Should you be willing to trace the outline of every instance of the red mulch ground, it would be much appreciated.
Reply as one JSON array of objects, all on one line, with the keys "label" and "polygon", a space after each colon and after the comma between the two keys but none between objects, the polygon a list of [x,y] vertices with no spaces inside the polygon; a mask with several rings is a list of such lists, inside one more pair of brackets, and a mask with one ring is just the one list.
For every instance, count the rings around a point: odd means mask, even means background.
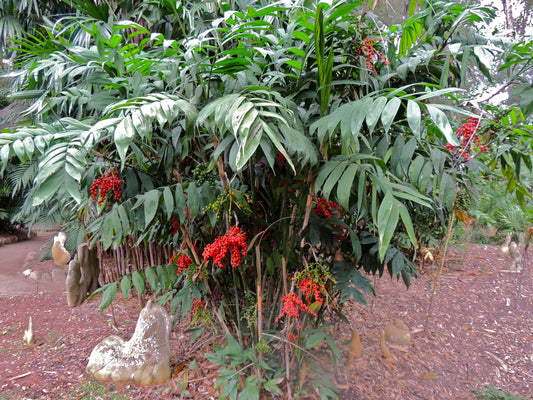
[{"label": "red mulch ground", "polygon": [[[447,260],[440,290],[436,298],[427,334],[423,332],[431,290],[431,276],[428,272],[413,282],[409,290],[400,282],[384,277],[377,282],[377,297],[369,299],[369,306],[352,305],[348,312],[352,326],[359,330],[363,348],[362,357],[348,366],[340,367],[336,375],[336,382],[341,389],[340,399],[354,399],[475,399],[472,388],[490,384],[517,395],[533,398],[533,250],[529,255],[518,298],[518,288],[521,274],[501,271],[506,260],[498,257],[498,246],[473,245],[466,247],[466,253],[453,252]],[[66,296],[62,293],[0,298],[0,399],[58,399],[111,398],[110,393],[125,393],[132,399],[168,399],[181,398],[204,399],[218,398],[218,393],[213,388],[218,368],[210,365],[201,354],[211,350],[209,341],[192,348],[184,327],[177,326],[172,334],[172,366],[174,377],[166,386],[144,387],[106,385],[107,394],[89,398],[85,368],[91,349],[107,335],[117,334],[128,340],[133,332],[139,310],[137,298],[116,301],[113,306],[115,328],[110,307],[103,314],[99,314],[99,298],[93,299],[74,309],[67,308]],[[412,344],[407,348],[390,346],[393,362],[384,362],[377,337],[386,323],[394,318],[402,318],[412,332]],[[22,343],[22,336],[32,315],[37,341],[32,348]],[[338,344],[349,341],[351,328],[342,324],[335,334]],[[181,397],[181,384],[186,376],[190,395]],[[50,268],[50,262],[35,265],[35,269]],[[191,360],[196,360],[198,367],[193,370],[188,367]],[[347,354],[349,346],[343,345],[343,353]]]}]

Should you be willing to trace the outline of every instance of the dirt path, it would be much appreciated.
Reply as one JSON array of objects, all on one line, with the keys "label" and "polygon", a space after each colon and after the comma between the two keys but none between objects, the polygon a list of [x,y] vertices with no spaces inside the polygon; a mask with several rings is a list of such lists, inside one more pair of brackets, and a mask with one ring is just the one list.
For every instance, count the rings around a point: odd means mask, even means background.
[{"label": "dirt path", "polygon": [[[47,262],[40,266],[41,271],[50,274],[44,278],[37,280],[26,277],[21,273],[30,265],[40,264],[39,257],[40,249],[53,234],[51,231],[37,234],[37,237],[0,247],[0,296],[22,296],[36,294],[40,292],[59,293],[64,289],[64,283],[59,280],[51,280],[51,273],[53,268],[59,268],[51,261]],[[60,269],[64,270],[67,268],[63,267]],[[50,276],[50,280],[46,279]]]},{"label": "dirt path", "polygon": [[[339,395],[341,400],[424,400],[477,399],[471,389],[490,384],[523,397],[533,399],[533,252],[531,249],[518,296],[519,274],[501,271],[506,260],[498,256],[499,246],[465,245],[463,250],[452,253],[447,261],[440,291],[436,299],[427,336],[422,333],[432,284],[429,272],[414,280],[408,291],[402,283],[385,276],[377,281],[376,297],[369,296],[369,306],[352,305],[346,310],[351,326],[359,329],[364,355],[349,365],[340,366],[334,376],[335,383],[342,389]],[[215,389],[218,368],[207,361],[204,354],[213,351],[212,344],[219,341],[222,336],[200,340],[201,346],[191,345],[187,323],[177,325],[171,335],[171,366],[173,377],[167,384],[153,387],[138,387],[131,385],[106,385],[103,395],[88,397],[93,394],[85,369],[90,351],[105,337],[115,333],[125,339],[131,338],[139,311],[138,298],[130,297],[126,302],[121,296],[103,313],[99,312],[100,297],[94,298],[73,309],[67,307],[63,284],[40,280],[38,295],[36,288],[37,284],[22,275],[22,269],[27,267],[44,272],[54,269],[53,261],[39,262],[25,256],[39,249],[47,238],[41,236],[32,240],[0,247],[0,294],[0,314],[0,400],[117,398],[116,393],[128,393],[126,398],[152,400],[184,398],[198,400],[219,398],[219,390]],[[408,348],[390,347],[393,359],[385,363],[378,342],[379,332],[388,321],[400,317],[412,331],[412,342]],[[351,335],[350,326],[341,325],[334,335],[345,360]],[[31,315],[37,339],[34,346],[28,347],[21,341]],[[182,383],[187,380],[189,395],[184,395]],[[303,400],[318,399],[313,392]]]}]

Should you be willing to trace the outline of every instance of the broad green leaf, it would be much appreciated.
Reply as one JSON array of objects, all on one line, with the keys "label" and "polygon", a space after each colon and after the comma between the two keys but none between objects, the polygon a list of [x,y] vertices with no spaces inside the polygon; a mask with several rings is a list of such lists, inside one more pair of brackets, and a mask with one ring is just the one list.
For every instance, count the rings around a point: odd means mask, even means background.
[{"label": "broad green leaf", "polygon": [[126,158],[126,154],[130,144],[135,134],[135,129],[132,120],[130,116],[125,116],[122,120],[115,128],[114,137],[114,142],[117,148],[118,153],[123,165]]},{"label": "broad green leaf", "polygon": [[123,276],[120,283],[120,289],[126,300],[128,298],[131,291],[131,278],[129,274],[128,274],[124,276]]},{"label": "broad green leaf", "polygon": [[383,110],[387,103],[387,97],[378,97],[373,103],[371,107],[366,115],[366,121],[370,134],[372,133],[380,117]]},{"label": "broad green leaf", "polygon": [[380,205],[377,216],[377,225],[379,236],[380,247],[379,252],[380,259],[383,260],[388,247],[397,226],[399,215],[398,199],[397,201],[390,190],[385,195]]},{"label": "broad green leaf", "polygon": [[350,205],[349,201],[354,180],[357,173],[359,169],[358,165],[351,164],[346,169],[341,177],[337,186],[337,197],[339,204],[347,210],[350,209]]},{"label": "broad green leaf", "polygon": [[155,272],[153,267],[148,267],[144,269],[146,280],[150,285],[153,292],[158,292],[160,288],[159,287],[157,276],[156,272]]},{"label": "broad green leaf", "polygon": [[239,393],[238,398],[240,400],[260,400],[259,386],[257,380],[259,379],[255,375],[251,375],[246,379],[243,390]]},{"label": "broad green leaf", "polygon": [[0,158],[3,163],[5,163],[9,161],[10,152],[10,148],[9,144],[4,144],[0,150]]},{"label": "broad green leaf", "polygon": [[154,218],[158,210],[161,193],[157,189],[153,189],[144,195],[144,208],[145,224],[145,228],[147,228]]},{"label": "broad green leaf", "polygon": [[318,331],[307,337],[305,344],[305,349],[309,349],[314,347],[321,343],[324,339],[325,339],[326,335],[323,331]]},{"label": "broad green leaf", "polygon": [[448,210],[451,212],[453,206],[455,201],[456,193],[456,188],[455,183],[451,175],[447,173],[443,173],[439,186],[439,196]]},{"label": "broad green leaf", "polygon": [[419,141],[421,137],[421,111],[419,105],[415,102],[411,100],[407,100],[407,121],[410,128],[413,134]]},{"label": "broad green leaf", "polygon": [[33,138],[27,137],[23,140],[24,151],[29,159],[31,160],[32,157],[35,149],[34,143],[32,139]]},{"label": "broad green leaf", "polygon": [[254,155],[261,141],[263,128],[262,127],[263,123],[259,123],[253,126],[252,126],[244,140],[240,143],[239,148],[238,157],[236,161],[237,166],[238,170],[242,169]]},{"label": "broad green leaf", "polygon": [[325,198],[329,199],[331,191],[335,185],[337,185],[341,176],[345,170],[348,165],[348,162],[343,162],[338,164],[337,168],[334,169],[325,182],[322,188],[323,193]]},{"label": "broad green leaf", "polygon": [[157,274],[159,281],[161,289],[164,290],[168,288],[169,286],[169,277],[166,270],[165,266],[159,264],[156,268]]},{"label": "broad green leaf", "polygon": [[37,206],[41,204],[48,199],[56,192],[61,188],[64,187],[64,170],[60,170],[55,173],[50,175],[45,181],[40,184],[35,193],[33,199],[33,206]]},{"label": "broad green leaf", "polygon": [[194,182],[192,182],[187,189],[187,204],[190,218],[193,219],[197,216],[200,210],[200,196],[197,188]]},{"label": "broad green leaf", "polygon": [[134,271],[132,274],[132,280],[133,284],[139,295],[143,294],[145,290],[145,282],[143,274],[142,276],[142,271]]},{"label": "broad green leaf", "polygon": [[395,97],[388,101],[388,102],[384,108],[381,117],[381,121],[383,126],[386,134],[388,132],[393,122],[396,115],[401,104],[400,98]]},{"label": "broad green leaf", "polygon": [[182,225],[185,221],[187,212],[186,211],[187,204],[185,196],[182,185],[181,184],[177,184],[175,190],[175,195],[176,207],[178,214],[179,221]]},{"label": "broad green leaf", "polygon": [[82,195],[80,191],[78,182],[75,181],[71,176],[67,175],[65,175],[65,188],[66,188],[68,192],[76,202],[77,204],[81,204],[82,200]]},{"label": "broad green leaf", "polygon": [[455,146],[459,146],[460,144],[455,136],[451,126],[447,117],[443,111],[436,107],[428,104],[426,106],[432,120],[444,135],[449,143]]},{"label": "broad green leaf", "polygon": [[112,219],[110,215],[109,214],[104,217],[104,218],[102,226],[100,231],[102,243],[102,245],[104,249],[108,249],[112,245],[113,233],[113,228]]},{"label": "broad green leaf", "polygon": [[19,139],[18,139],[13,142],[12,147],[14,152],[21,162],[24,162],[26,159],[26,155],[23,141]]},{"label": "broad green leaf", "polygon": [[100,313],[102,313],[104,309],[108,307],[112,302],[115,299],[117,291],[117,282],[108,283],[103,293],[100,306]]},{"label": "broad green leaf", "polygon": [[422,169],[425,163],[425,159],[423,156],[419,155],[411,164],[409,171],[409,175],[410,181],[413,186],[417,186],[418,185],[420,174],[421,176]]},{"label": "broad green leaf", "polygon": [[171,191],[169,187],[165,186],[163,190],[163,204],[165,205],[165,209],[167,214],[167,216],[169,219],[172,215],[174,208],[174,199]]},{"label": "broad green leaf", "polygon": [[417,243],[417,242],[414,229],[411,218],[407,209],[404,204],[398,202],[399,212],[400,216],[405,227],[412,244],[416,249]]}]

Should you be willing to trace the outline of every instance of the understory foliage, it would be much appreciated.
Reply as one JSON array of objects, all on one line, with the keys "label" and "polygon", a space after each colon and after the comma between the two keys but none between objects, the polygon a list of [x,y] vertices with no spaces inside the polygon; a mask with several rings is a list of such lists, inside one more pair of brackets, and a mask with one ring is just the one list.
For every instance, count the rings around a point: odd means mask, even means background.
[{"label": "understory foliage", "polygon": [[0,135],[0,154],[4,175],[15,177],[11,182],[24,197],[17,215],[34,224],[50,217],[63,222],[78,243],[85,240],[114,252],[125,246],[172,247],[168,262],[143,268],[134,255],[122,259],[123,277],[102,287],[102,309],[111,304],[119,288],[127,298],[134,288],[140,295],[148,290],[182,320],[190,317],[195,339],[207,329],[225,334],[226,342],[216,344],[209,360],[221,366],[218,384],[223,398],[258,399],[262,391],[290,397],[316,391],[322,398],[335,397],[337,392],[325,365],[343,364],[341,351],[333,339],[331,324],[344,319],[343,306],[352,300],[364,304],[374,291],[369,276],[386,273],[408,285],[417,272],[411,258],[456,213],[464,223],[470,218],[456,197],[480,171],[502,170],[509,188],[523,202],[530,192],[520,179],[522,165],[531,170],[530,104],[501,110],[458,107],[468,97],[464,89],[469,78],[490,79],[492,57],[504,51],[509,62],[504,68],[531,68],[523,49],[504,42],[499,49],[476,30],[494,16],[493,9],[438,1],[411,1],[411,16],[402,24],[386,28],[375,18],[365,1],[303,2],[140,2],[131,10],[127,4],[76,0],[77,14],[66,14],[57,20],[46,19],[36,32],[14,40],[19,48],[16,68],[10,75],[16,90],[12,97],[31,99],[26,124]]}]

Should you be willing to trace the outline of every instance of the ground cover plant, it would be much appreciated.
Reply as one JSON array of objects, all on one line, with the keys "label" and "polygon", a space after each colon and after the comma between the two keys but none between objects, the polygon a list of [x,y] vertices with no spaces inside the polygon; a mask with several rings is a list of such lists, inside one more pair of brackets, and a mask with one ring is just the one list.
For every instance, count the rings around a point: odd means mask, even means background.
[{"label": "ground cover plant", "polygon": [[508,62],[500,67],[518,81],[530,71],[529,43],[504,42],[495,36],[491,48],[477,29],[495,15],[491,8],[438,1],[411,2],[411,17],[398,26],[385,27],[372,16],[366,2],[272,4],[140,2],[133,11],[120,2],[113,4],[77,0],[77,13],[47,20],[30,35],[17,40],[16,68],[10,75],[18,98],[32,98],[27,123],[0,135],[0,153],[4,175],[12,178],[13,191],[24,195],[16,217],[30,222],[63,221],[72,249],[85,240],[114,255],[115,264],[103,273],[102,310],[111,304],[119,290],[125,295],[151,293],[181,318],[191,316],[198,336],[205,330],[225,333],[227,342],[208,357],[221,368],[218,382],[223,398],[258,399],[262,391],[289,397],[315,389],[322,398],[335,397],[336,389],[319,366],[343,362],[329,325],[343,316],[346,301],[364,302],[373,289],[369,276],[387,274],[408,284],[418,273],[412,262],[420,247],[443,239],[455,219],[470,224],[467,202],[470,180],[498,169],[521,206],[531,194],[520,172],[532,169],[529,88],[517,86],[521,104],[501,110],[458,106],[469,97],[463,89],[471,76],[490,79],[495,54]]}]

